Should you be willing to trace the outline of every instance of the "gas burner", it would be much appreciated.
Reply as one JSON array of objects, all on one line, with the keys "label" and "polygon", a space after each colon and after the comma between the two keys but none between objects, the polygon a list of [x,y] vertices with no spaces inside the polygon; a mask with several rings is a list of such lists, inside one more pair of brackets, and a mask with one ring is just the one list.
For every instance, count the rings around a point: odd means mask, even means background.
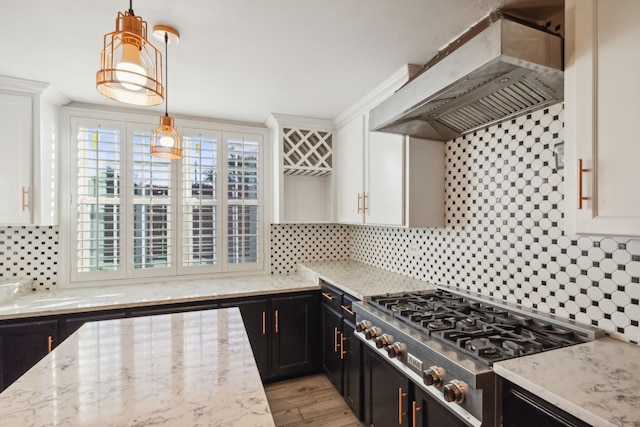
[{"label": "gas burner", "polygon": [[452,329],[455,324],[455,320],[449,319],[435,319],[426,323],[425,321],[427,330],[432,331],[436,331]]}]

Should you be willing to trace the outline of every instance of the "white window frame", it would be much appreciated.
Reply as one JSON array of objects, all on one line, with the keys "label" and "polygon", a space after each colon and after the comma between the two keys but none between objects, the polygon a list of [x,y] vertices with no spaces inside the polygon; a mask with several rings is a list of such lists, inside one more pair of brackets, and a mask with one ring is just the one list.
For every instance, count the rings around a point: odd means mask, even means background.
[{"label": "white window frame", "polygon": [[[206,136],[217,135],[218,139],[218,149],[223,151],[218,153],[219,172],[216,191],[222,202],[217,204],[216,248],[216,265],[183,266],[183,252],[181,247],[184,236],[181,178],[183,173],[182,160],[173,161],[172,179],[173,199],[171,208],[174,216],[171,232],[173,261],[169,268],[134,269],[131,253],[133,233],[133,182],[131,175],[133,171],[133,149],[130,143],[134,130],[150,131],[157,125],[158,115],[94,106],[68,106],[62,108],[61,169],[61,213],[60,230],[61,256],[60,283],[63,287],[139,283],[154,281],[174,281],[184,279],[197,279],[232,275],[268,273],[269,258],[268,254],[270,198],[269,165],[269,130],[262,125],[238,124],[196,119],[176,118],[175,125],[186,136],[193,136],[194,131]],[[75,199],[77,190],[76,135],[78,125],[84,121],[91,122],[102,121],[106,124],[119,126],[121,132],[122,156],[126,154],[129,161],[121,166],[121,183],[125,183],[120,191],[124,206],[120,214],[121,240],[120,253],[121,265],[119,270],[78,273],[76,239],[77,228]],[[258,192],[258,263],[228,264],[227,247],[227,212],[226,191],[227,162],[225,157],[227,137],[240,135],[254,138],[259,143]]]}]

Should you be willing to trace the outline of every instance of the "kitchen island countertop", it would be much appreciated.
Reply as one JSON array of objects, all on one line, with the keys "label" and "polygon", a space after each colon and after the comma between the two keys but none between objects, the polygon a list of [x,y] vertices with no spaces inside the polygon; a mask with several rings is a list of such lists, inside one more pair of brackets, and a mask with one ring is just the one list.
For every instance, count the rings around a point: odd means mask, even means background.
[{"label": "kitchen island countertop", "polygon": [[172,426],[238,426],[273,427],[274,423],[241,316],[237,308],[232,308],[87,323],[50,353],[16,382],[0,394],[0,425],[34,427],[49,425],[77,427],[88,426],[133,426],[137,425]]},{"label": "kitchen island countertop", "polygon": [[640,427],[640,346],[623,342],[607,337],[586,343],[495,363],[493,367],[497,374],[595,427]]}]

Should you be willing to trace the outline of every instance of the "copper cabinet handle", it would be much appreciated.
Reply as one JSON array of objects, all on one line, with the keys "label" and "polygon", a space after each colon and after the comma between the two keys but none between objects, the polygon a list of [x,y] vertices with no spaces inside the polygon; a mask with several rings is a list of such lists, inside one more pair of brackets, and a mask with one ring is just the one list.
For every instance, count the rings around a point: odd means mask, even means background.
[{"label": "copper cabinet handle", "polygon": [[344,344],[346,340],[345,336],[341,331],[340,336],[341,334],[340,343],[340,359],[343,360],[347,352],[344,349]]},{"label": "copper cabinet handle", "polygon": [[278,310],[275,310],[275,332],[278,333],[279,325],[279,321]]},{"label": "copper cabinet handle", "polygon": [[28,193],[28,191],[25,186],[22,186],[21,196],[22,210],[23,211],[25,211],[28,206],[27,202],[27,198],[26,196]]},{"label": "copper cabinet handle", "polygon": [[583,209],[583,200],[590,200],[590,197],[586,197],[582,195],[583,191],[583,173],[592,171],[589,169],[583,169],[583,160],[578,158],[578,209]]},{"label": "copper cabinet handle", "polygon": [[52,350],[53,343],[53,339],[52,336],[48,336],[48,352],[49,354]]},{"label": "copper cabinet handle", "polygon": [[339,346],[338,339],[338,328],[336,327],[334,327],[334,352],[337,352],[338,350],[338,344]]},{"label": "copper cabinet handle", "polygon": [[403,419],[402,404],[402,399],[407,396],[407,393],[403,393],[403,391],[401,387],[398,390],[398,425],[402,425],[403,422],[402,417]]},{"label": "copper cabinet handle", "polygon": [[335,298],[336,297],[328,293],[324,292],[322,292],[322,295],[327,299],[330,301],[333,301]]},{"label": "copper cabinet handle", "polygon": [[353,316],[355,316],[356,313],[353,311],[349,309],[350,308],[344,305],[341,305],[341,308],[348,313]]},{"label": "copper cabinet handle", "polygon": [[419,407],[417,407],[417,405],[416,401],[413,401],[412,404],[412,425],[415,427],[417,426],[417,411],[419,411],[422,409]]},{"label": "copper cabinet handle", "polygon": [[262,311],[262,334],[265,335],[266,335],[266,312],[264,311]]},{"label": "copper cabinet handle", "polygon": [[359,192],[357,195],[357,213],[360,213],[363,209],[361,207],[361,203],[362,197]]},{"label": "copper cabinet handle", "polygon": [[368,209],[367,203],[367,199],[368,197],[366,193],[363,193],[363,212],[366,212]]}]

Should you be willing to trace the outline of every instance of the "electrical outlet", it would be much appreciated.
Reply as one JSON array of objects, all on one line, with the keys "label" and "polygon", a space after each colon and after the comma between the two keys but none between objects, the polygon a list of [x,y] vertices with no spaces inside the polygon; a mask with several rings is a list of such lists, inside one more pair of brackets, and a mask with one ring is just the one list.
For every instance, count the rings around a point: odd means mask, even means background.
[{"label": "electrical outlet", "polygon": [[418,244],[414,243],[409,243],[407,247],[407,254],[410,256],[419,257],[420,255],[420,248]]}]

